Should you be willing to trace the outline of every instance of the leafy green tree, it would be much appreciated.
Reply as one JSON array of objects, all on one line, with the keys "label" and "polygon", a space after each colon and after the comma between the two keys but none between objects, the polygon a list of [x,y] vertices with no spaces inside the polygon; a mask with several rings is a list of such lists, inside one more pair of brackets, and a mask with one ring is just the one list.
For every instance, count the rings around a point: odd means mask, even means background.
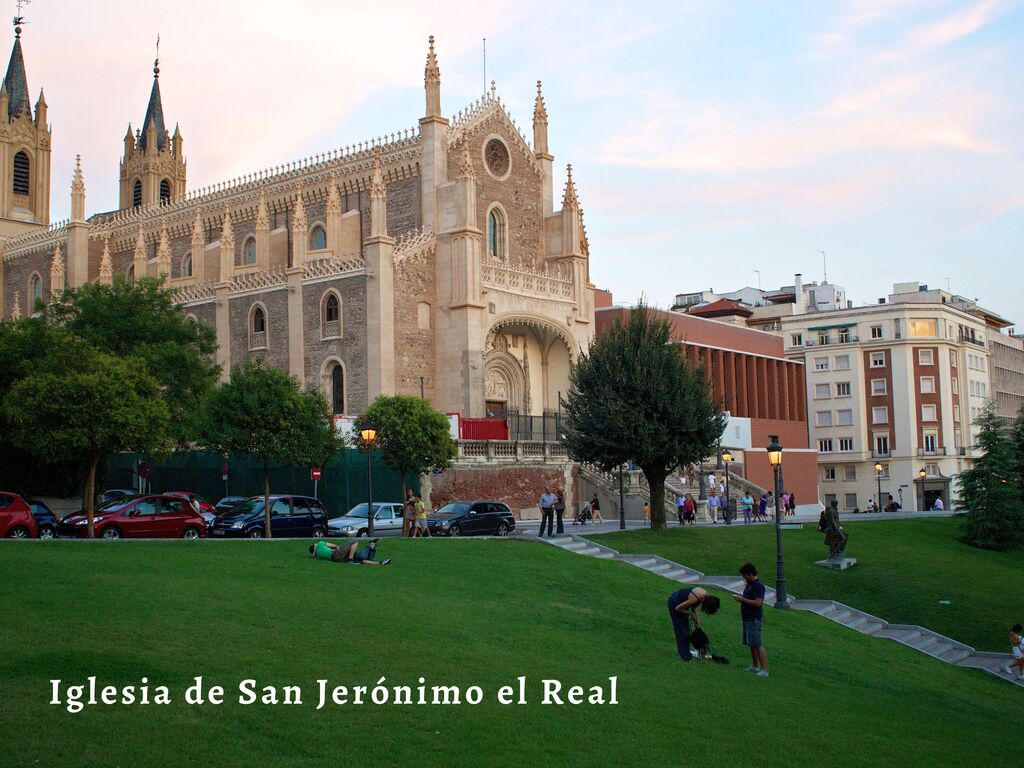
[{"label": "leafy green tree", "polygon": [[594,341],[570,373],[570,386],[564,406],[568,414],[564,442],[573,460],[591,463],[608,472],[631,458],[643,472],[651,489],[651,527],[665,529],[664,481],[672,469],[701,461],[714,452],[727,420],[716,402],[702,370],[689,365],[679,344],[672,343],[670,324],[641,304],[630,311],[627,323],[616,323],[604,336]]},{"label": "leafy green tree", "polygon": [[458,449],[450,434],[450,427],[446,415],[432,408],[424,399],[408,396],[379,396],[355,425],[356,431],[365,423],[371,423],[377,430],[377,443],[382,449],[382,458],[385,463],[400,473],[402,481],[402,500],[406,498],[406,475],[413,473],[418,475],[434,470],[443,470],[450,467]]},{"label": "leafy green tree", "polygon": [[216,349],[215,331],[209,324],[189,320],[180,305],[176,304],[174,292],[165,288],[162,280],[145,277],[130,281],[119,277],[109,286],[94,282],[69,290],[56,297],[45,311],[47,321],[80,337],[102,352],[120,357],[133,356],[142,360],[150,374],[160,383],[163,396],[172,416],[173,435],[179,447],[185,447],[194,441],[200,430],[199,418],[201,402],[217,382],[219,368],[212,360]]},{"label": "leafy green tree", "polygon": [[961,472],[958,479],[960,499],[959,504],[968,511],[961,529],[961,540],[971,546],[998,551],[1013,549],[1024,544],[1024,513],[1021,506],[1020,491],[1014,471],[1015,450],[1004,422],[995,412],[994,406],[989,404],[975,422],[979,430],[975,449],[980,452],[970,469]]},{"label": "leafy green tree", "polygon": [[265,512],[265,537],[271,538],[270,507],[270,462],[323,466],[341,449],[341,442],[332,428],[327,401],[321,393],[314,391],[302,391],[296,378],[266,364],[261,357],[233,369],[230,381],[215,389],[209,396],[203,411],[207,446],[223,453],[248,453],[259,457],[263,464]]},{"label": "leafy green tree", "polygon": [[99,352],[77,337],[51,330],[47,335],[48,345],[44,356],[37,361],[32,371],[15,382],[3,400],[3,416],[13,428],[14,437],[40,459],[47,462],[83,460],[86,469],[84,498],[89,536],[94,536],[93,519],[97,466],[113,453],[121,451],[159,451],[171,448],[170,416],[158,382],[148,374],[143,363],[135,358],[121,358]]}]

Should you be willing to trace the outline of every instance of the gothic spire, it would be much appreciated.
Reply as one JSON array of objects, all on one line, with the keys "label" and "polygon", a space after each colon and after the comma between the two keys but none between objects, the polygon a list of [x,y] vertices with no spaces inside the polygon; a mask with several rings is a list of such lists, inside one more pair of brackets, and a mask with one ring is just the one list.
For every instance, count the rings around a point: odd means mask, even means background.
[{"label": "gothic spire", "polygon": [[4,82],[9,97],[8,108],[8,117],[12,119],[23,112],[31,119],[31,104],[20,38],[21,34],[21,28],[18,24],[20,17],[15,19],[16,24],[15,28],[16,36]]},{"label": "gothic spire", "polygon": [[155,59],[153,68],[154,78],[150,97],[139,140],[139,145],[144,152],[147,148],[147,132],[151,126],[156,130],[157,151],[162,150],[167,140],[167,135],[162,106],[159,84],[159,59]]},{"label": "gothic spire", "polygon": [[432,34],[429,38],[429,48],[426,61],[424,80],[426,95],[426,117],[441,117],[440,92],[440,72],[434,49],[434,38]]},{"label": "gothic spire", "polygon": [[567,164],[567,176],[562,205],[564,210],[572,209],[579,211],[579,203],[576,189],[572,174],[572,164]]},{"label": "gothic spire", "polygon": [[538,80],[533,121],[534,141],[534,153],[541,155],[548,155],[548,118],[545,104],[541,89],[542,85],[540,80]]}]

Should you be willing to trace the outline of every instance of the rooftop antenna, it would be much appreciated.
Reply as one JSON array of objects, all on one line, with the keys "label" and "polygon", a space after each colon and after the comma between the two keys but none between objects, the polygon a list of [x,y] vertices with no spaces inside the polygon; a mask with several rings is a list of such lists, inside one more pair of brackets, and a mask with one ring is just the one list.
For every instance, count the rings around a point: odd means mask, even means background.
[{"label": "rooftop antenna", "polygon": [[16,37],[20,37],[21,31],[21,27],[28,22],[25,21],[22,14],[23,7],[30,4],[30,0],[17,0],[16,4],[17,8],[17,15],[13,18],[13,22],[15,29]]},{"label": "rooftop antenna", "polygon": [[[154,63],[154,68],[157,68],[159,65],[159,54],[160,36],[158,32],[156,43],[156,57]],[[157,71],[159,70],[154,70]]]},{"label": "rooftop antenna", "polygon": [[487,87],[486,57],[486,36],[483,39],[483,76],[484,92],[486,95]]},{"label": "rooftop antenna", "polygon": [[760,270],[756,269],[754,269],[754,271],[757,275],[758,283],[758,289],[760,292],[761,288],[761,274]]},{"label": "rooftop antenna", "polygon": [[951,278],[947,277],[942,278],[945,279],[947,283],[947,293],[951,293],[950,283],[950,279]]},{"label": "rooftop antenna", "polygon": [[824,250],[817,251],[822,255],[823,259],[824,281],[826,283],[828,282],[827,277],[827,265],[826,254]]}]

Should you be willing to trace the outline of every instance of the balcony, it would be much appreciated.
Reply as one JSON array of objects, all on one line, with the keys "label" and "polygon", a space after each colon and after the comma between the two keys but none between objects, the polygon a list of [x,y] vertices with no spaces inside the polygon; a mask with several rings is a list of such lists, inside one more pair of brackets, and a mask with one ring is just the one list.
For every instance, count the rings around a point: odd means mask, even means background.
[{"label": "balcony", "polygon": [[983,348],[986,346],[984,341],[972,336],[968,335],[960,334],[958,337],[958,341],[962,343],[971,344]]},{"label": "balcony", "polygon": [[881,451],[874,448],[871,453],[871,457],[875,459],[882,458],[891,458],[891,450],[887,450]]},{"label": "balcony", "polygon": [[937,447],[935,448],[919,448],[917,451],[917,457],[928,457],[943,456],[947,455],[947,449],[944,447]]}]

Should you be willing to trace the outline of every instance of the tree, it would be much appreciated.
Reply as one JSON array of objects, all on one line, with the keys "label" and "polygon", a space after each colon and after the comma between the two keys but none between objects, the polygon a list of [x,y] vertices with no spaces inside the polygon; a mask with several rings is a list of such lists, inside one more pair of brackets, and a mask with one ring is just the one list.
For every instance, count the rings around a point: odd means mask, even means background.
[{"label": "tree", "polygon": [[204,407],[205,441],[210,448],[225,453],[245,453],[257,455],[263,462],[265,514],[265,537],[271,538],[270,505],[270,462],[323,466],[341,449],[341,443],[331,426],[327,401],[321,393],[314,391],[302,391],[296,378],[266,364],[261,357],[233,369],[230,381],[211,392]]},{"label": "tree", "polygon": [[1015,450],[1004,422],[996,413],[993,405],[989,404],[974,423],[980,428],[975,447],[981,454],[974,460],[973,467],[960,473],[958,481],[961,506],[968,510],[961,531],[961,540],[971,546],[998,551],[1013,549],[1024,544],[1024,515],[1021,507],[1020,492],[1014,472]]},{"label": "tree", "polygon": [[1011,427],[1010,432],[1011,445],[1013,450],[1013,457],[1012,462],[1014,475],[1021,502],[1024,503],[1024,405],[1022,405]]},{"label": "tree", "polygon": [[56,296],[44,313],[47,321],[80,337],[102,352],[121,357],[132,356],[139,358],[159,384],[172,417],[173,436],[180,448],[188,446],[200,431],[199,419],[203,400],[217,382],[220,368],[212,361],[216,348],[215,331],[210,325],[188,319],[172,291],[165,288],[162,280],[146,277],[129,281],[118,276],[110,286],[99,283],[89,283]]},{"label": "tree", "polygon": [[591,463],[608,472],[631,458],[643,472],[650,486],[652,528],[665,529],[664,481],[673,468],[699,462],[714,452],[727,420],[715,402],[703,371],[688,364],[679,344],[672,343],[669,321],[653,314],[643,303],[630,311],[627,323],[616,323],[604,336],[594,341],[570,373],[570,385],[565,404],[567,415],[564,444],[573,460]]},{"label": "tree", "polygon": [[412,473],[423,474],[432,470],[442,470],[450,467],[458,449],[450,434],[450,427],[446,415],[432,408],[424,399],[408,396],[379,396],[356,424],[357,431],[361,424],[371,423],[377,431],[377,442],[382,448],[382,458],[385,463],[400,473],[402,480],[402,499],[406,498],[406,475]]},{"label": "tree", "polygon": [[69,334],[50,331],[48,335],[48,348],[33,371],[13,384],[3,401],[4,418],[13,426],[15,438],[41,459],[48,462],[85,460],[85,503],[88,537],[94,536],[93,517],[97,466],[113,453],[120,451],[160,451],[171,447],[170,416],[158,382],[149,375],[141,361],[133,358],[120,358],[99,352],[80,339]]}]

